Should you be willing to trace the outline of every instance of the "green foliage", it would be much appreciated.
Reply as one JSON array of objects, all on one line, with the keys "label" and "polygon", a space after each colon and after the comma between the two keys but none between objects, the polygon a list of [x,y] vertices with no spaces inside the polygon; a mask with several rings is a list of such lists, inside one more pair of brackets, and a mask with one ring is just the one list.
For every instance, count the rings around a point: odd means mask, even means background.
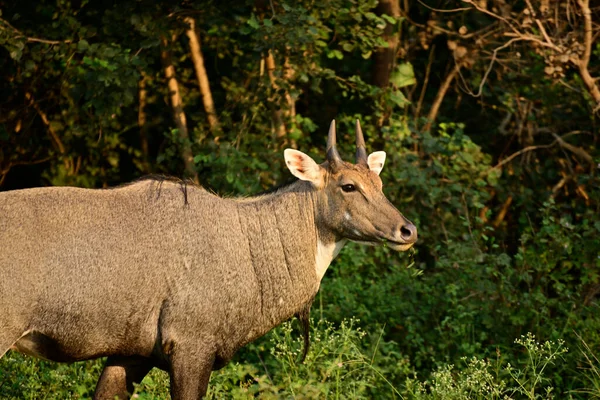
[{"label": "green foliage", "polygon": [[102,367],[101,360],[86,363],[62,364],[43,361],[9,351],[0,362],[0,398],[9,400],[32,399],[40,398],[40,394],[45,393],[45,397],[51,399],[72,399],[91,398]]},{"label": "green foliage", "polygon": [[430,378],[424,382],[413,378],[407,379],[405,384],[406,398],[417,399],[463,400],[484,399],[547,399],[554,398],[553,387],[545,384],[549,380],[545,374],[545,368],[556,363],[567,351],[561,340],[557,343],[549,341],[540,344],[531,333],[527,335],[515,340],[516,344],[521,345],[525,351],[523,355],[525,360],[520,368],[516,368],[509,363],[503,363],[499,356],[494,363],[487,360],[474,357],[470,359],[463,358],[464,368],[456,369],[454,365],[444,365],[437,371],[432,373]]},{"label": "green foliage", "polygon": [[[511,365],[498,353],[494,363],[485,359],[463,357],[458,368],[453,365],[443,364],[428,377],[420,380],[406,357],[393,350],[397,344],[382,339],[383,330],[370,338],[357,324],[357,320],[344,320],[338,327],[324,320],[319,320],[312,330],[313,348],[304,362],[299,362],[302,342],[294,333],[293,324],[288,322],[272,331],[264,340],[270,344],[270,353],[261,358],[261,365],[232,363],[212,375],[208,399],[228,398],[233,399],[337,398],[370,399],[386,398],[447,400],[543,398],[554,398],[554,388],[548,374],[550,367],[561,361],[567,352],[563,342],[546,341],[541,343],[530,333],[514,341],[522,350]],[[79,363],[70,366],[46,362],[9,353],[3,363],[3,374],[0,378],[1,395],[7,399],[22,399],[29,398],[42,390],[47,391],[47,399],[69,399],[90,398],[96,377],[100,372],[101,362]],[[135,389],[135,399],[154,400],[165,398],[169,391],[168,374],[154,369]],[[587,374],[584,370],[582,379],[597,379],[597,374]],[[583,353],[588,357],[595,357],[587,346]],[[597,368],[597,359],[591,366]]]},{"label": "green foliage", "polygon": [[[512,390],[516,393],[521,394],[532,400],[539,398],[552,398],[553,387],[544,385],[551,380],[544,376],[545,370],[559,360],[563,354],[567,353],[568,349],[564,347],[564,341],[560,340],[556,343],[549,341],[540,344],[530,332],[527,335],[515,340],[516,343],[524,347],[527,352],[527,356],[526,367],[522,370],[515,370],[509,363],[506,368],[507,372],[517,385]],[[544,395],[540,394],[538,389],[543,389]]]},{"label": "green foliage", "polygon": [[[407,254],[352,244],[346,246],[325,276],[313,308],[313,346],[306,362],[299,364],[300,338],[288,323],[241,351],[236,361],[212,375],[211,398],[550,398],[600,398],[600,364],[595,355],[600,347],[598,297],[600,290],[600,195],[597,117],[589,106],[589,95],[576,71],[567,69],[559,81],[545,74],[546,59],[535,50],[512,44],[514,60],[500,52],[491,67],[485,47],[476,55],[469,46],[497,45],[486,15],[473,12],[436,13],[416,2],[399,17],[379,14],[376,0],[202,2],[173,5],[145,0],[111,3],[57,1],[4,3],[0,15],[0,68],[5,79],[0,82],[0,188],[7,189],[45,185],[105,187],[126,182],[148,173],[183,175],[182,148],[190,147],[201,184],[225,196],[258,193],[291,179],[282,161],[282,148],[295,147],[322,161],[328,123],[336,118],[340,151],[347,160],[354,153],[353,134],[355,119],[360,119],[370,149],[388,152],[382,178],[386,195],[419,229],[419,243]],[[0,398],[90,398],[102,361],[61,365],[9,353],[0,362]],[[220,125],[216,130],[209,126],[191,60],[183,17],[194,17]],[[189,130],[189,139],[182,140],[174,124],[161,56],[161,38],[173,39],[170,49]],[[468,47],[472,63],[463,67],[454,85],[447,92],[432,130],[419,130],[456,58],[448,52],[449,40]],[[401,39],[386,88],[371,84],[378,54],[389,46],[385,29]],[[136,390],[140,399],[163,399],[168,391],[167,374],[154,370]],[[589,67],[593,75],[598,69],[599,45],[595,45]],[[276,135],[276,114],[283,115],[286,137]],[[266,67],[267,54],[274,58],[275,69]],[[481,41],[475,31],[490,33]],[[145,105],[141,107],[142,85],[145,89]]]},{"label": "green foliage", "polygon": [[[401,353],[410,355],[411,363],[419,370],[433,370],[440,362],[458,365],[464,357],[491,357],[500,350],[505,360],[513,359],[511,339],[529,331],[546,338],[576,343],[574,331],[597,344],[596,302],[588,303],[591,288],[597,288],[598,252],[597,219],[587,212],[577,217],[580,223],[571,223],[571,217],[549,200],[535,214],[542,218],[523,227],[519,246],[513,254],[498,243],[495,230],[485,221],[485,203],[489,201],[489,191],[501,182],[490,168],[490,158],[455,126],[442,126],[442,130],[436,138],[424,133],[419,139],[420,157],[408,150],[414,146],[415,135],[400,140],[405,143],[388,162],[383,182],[400,182],[391,186],[399,192],[387,193],[407,216],[418,215],[415,221],[425,241],[408,257],[383,250],[348,245],[323,281],[319,299],[324,317],[335,320],[337,315],[356,315],[366,327],[386,323],[388,328],[386,337],[396,342]],[[546,372],[554,387],[570,390],[579,384],[565,377],[569,368],[579,362],[581,354],[567,354],[565,362]],[[395,148],[389,137],[387,145]],[[447,129],[455,129],[450,136]],[[423,251],[429,257],[421,257]]]},{"label": "green foliage", "polygon": [[[210,398],[250,398],[254,396],[265,398],[373,398],[373,388],[377,388],[377,397],[392,398],[399,393],[388,379],[376,359],[375,354],[367,356],[362,346],[366,333],[356,326],[356,320],[343,321],[338,327],[321,319],[312,330],[312,349],[304,362],[300,363],[303,342],[293,330],[291,323],[285,323],[267,336],[270,343],[270,356],[263,361],[263,368],[248,369],[236,364],[221,371],[214,373],[211,381]],[[402,360],[395,360],[397,367],[402,367]],[[398,370],[393,374],[401,374],[406,372]],[[383,368],[390,368],[388,363]],[[387,363],[393,360],[389,357]]]}]

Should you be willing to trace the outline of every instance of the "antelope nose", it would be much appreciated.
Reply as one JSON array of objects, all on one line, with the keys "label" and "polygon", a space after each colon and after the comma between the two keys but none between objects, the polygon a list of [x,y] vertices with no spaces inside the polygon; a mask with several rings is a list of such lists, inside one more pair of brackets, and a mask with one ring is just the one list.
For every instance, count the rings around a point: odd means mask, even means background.
[{"label": "antelope nose", "polygon": [[415,243],[417,240],[418,235],[416,226],[409,222],[408,222],[401,227],[400,231],[400,235],[403,241],[407,243]]}]

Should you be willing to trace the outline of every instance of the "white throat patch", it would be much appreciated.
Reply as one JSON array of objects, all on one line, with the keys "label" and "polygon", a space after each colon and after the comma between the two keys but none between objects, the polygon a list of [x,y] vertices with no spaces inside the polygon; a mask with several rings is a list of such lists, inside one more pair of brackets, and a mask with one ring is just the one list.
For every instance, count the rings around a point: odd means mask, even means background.
[{"label": "white throat patch", "polygon": [[334,258],[338,255],[340,251],[347,241],[343,240],[330,244],[324,244],[319,240],[317,241],[316,260],[316,272],[319,282],[321,281],[327,269]]}]

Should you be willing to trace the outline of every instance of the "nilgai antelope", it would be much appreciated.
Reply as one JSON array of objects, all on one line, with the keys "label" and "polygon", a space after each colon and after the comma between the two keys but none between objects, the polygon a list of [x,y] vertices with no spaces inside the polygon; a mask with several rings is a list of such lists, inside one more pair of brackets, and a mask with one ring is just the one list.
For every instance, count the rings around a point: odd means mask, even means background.
[{"label": "nilgai antelope", "polygon": [[385,152],[375,152],[367,156],[362,132],[358,120],[356,126],[356,164],[343,162],[336,148],[335,120],[328,134],[326,162],[319,164],[299,150],[284,150],[285,165],[299,180],[268,195],[239,199],[221,198],[197,186],[187,186],[180,182],[143,180],[113,189],[93,190],[69,187],[34,188],[0,193],[0,358],[10,349],[51,361],[68,362],[108,356],[106,364],[97,384],[94,399],[126,398],[154,366],[169,372],[173,400],[197,399],[205,396],[211,371],[225,365],[238,349],[295,315],[302,320],[306,337],[309,310],[327,267],[348,240],[368,244],[385,244],[400,252],[409,249],[417,239],[417,230],[384,196],[379,175],[385,160]]}]

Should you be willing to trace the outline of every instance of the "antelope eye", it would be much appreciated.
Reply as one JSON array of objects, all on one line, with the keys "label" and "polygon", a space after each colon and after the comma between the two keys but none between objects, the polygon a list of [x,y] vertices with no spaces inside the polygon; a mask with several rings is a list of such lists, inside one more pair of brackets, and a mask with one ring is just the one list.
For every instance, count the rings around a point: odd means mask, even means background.
[{"label": "antelope eye", "polygon": [[342,185],[342,190],[345,192],[354,192],[356,189],[354,185],[352,184],[344,184],[346,185]]}]

